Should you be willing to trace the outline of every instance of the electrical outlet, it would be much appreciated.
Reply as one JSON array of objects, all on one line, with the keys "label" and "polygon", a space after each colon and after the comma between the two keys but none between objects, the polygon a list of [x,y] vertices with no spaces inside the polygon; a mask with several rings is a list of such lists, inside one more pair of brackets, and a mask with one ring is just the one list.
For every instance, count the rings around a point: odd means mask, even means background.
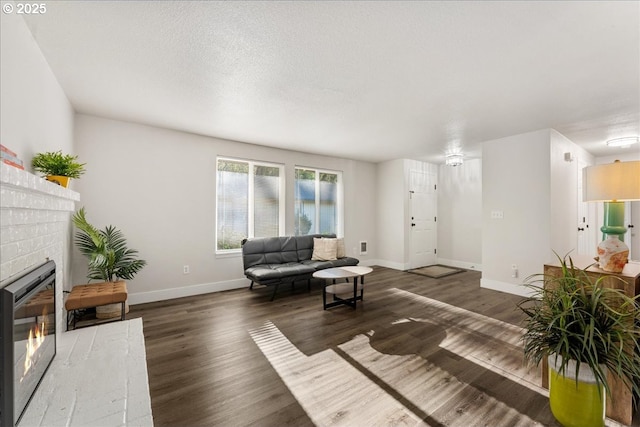
[{"label": "electrical outlet", "polygon": [[190,274],[190,269],[189,265],[184,265],[183,268],[183,274]]},{"label": "electrical outlet", "polygon": [[511,268],[512,270],[511,278],[517,278],[518,276],[518,268],[516,264],[512,264]]}]

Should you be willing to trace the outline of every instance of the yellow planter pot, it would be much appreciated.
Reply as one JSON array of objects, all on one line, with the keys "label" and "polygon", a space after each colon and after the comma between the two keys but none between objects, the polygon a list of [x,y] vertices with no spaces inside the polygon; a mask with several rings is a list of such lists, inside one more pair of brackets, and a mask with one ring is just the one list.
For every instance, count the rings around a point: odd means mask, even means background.
[{"label": "yellow planter pot", "polygon": [[[594,373],[585,363],[581,363],[578,381],[576,383],[576,361],[570,360],[565,370],[564,375],[557,372],[555,354],[548,357],[549,369],[549,394],[551,411],[557,421],[565,427],[603,427],[605,419],[606,397],[604,387],[596,383]],[[561,363],[562,359],[558,358],[557,368]]]},{"label": "yellow planter pot", "polygon": [[65,188],[67,188],[70,181],[70,178],[66,176],[62,176],[50,175],[45,177],[46,180],[57,184]]}]

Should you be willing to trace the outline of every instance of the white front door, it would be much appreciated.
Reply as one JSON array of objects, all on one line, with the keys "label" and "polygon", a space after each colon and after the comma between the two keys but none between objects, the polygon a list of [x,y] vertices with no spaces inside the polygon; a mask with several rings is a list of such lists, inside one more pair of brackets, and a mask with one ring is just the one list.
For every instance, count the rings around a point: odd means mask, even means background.
[{"label": "white front door", "polygon": [[409,170],[410,208],[410,219],[411,229],[410,238],[411,242],[410,263],[410,268],[416,268],[436,264],[436,244],[437,240],[436,227],[436,204],[437,200],[436,191],[437,174],[418,170]]}]

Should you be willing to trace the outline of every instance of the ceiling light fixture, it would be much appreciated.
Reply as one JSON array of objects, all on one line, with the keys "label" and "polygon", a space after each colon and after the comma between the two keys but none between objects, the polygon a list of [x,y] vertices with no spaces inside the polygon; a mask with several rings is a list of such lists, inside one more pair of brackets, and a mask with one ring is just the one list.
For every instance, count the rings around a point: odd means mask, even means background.
[{"label": "ceiling light fixture", "polygon": [[612,139],[607,141],[606,145],[610,147],[627,147],[633,144],[635,144],[639,142],[639,137],[635,136],[637,137],[625,137]]},{"label": "ceiling light fixture", "polygon": [[450,154],[445,157],[445,164],[449,166],[458,166],[462,164],[463,162],[463,155],[461,154]]}]

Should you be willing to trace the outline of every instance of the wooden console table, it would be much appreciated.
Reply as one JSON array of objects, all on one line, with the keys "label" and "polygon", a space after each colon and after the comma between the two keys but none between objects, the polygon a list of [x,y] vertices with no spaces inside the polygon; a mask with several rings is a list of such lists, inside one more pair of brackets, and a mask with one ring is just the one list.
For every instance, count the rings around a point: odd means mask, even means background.
[{"label": "wooden console table", "polygon": [[[606,416],[623,424],[630,425],[633,417],[632,392],[627,388],[619,377],[609,372],[607,377],[611,390],[611,398],[607,397],[606,407]],[[617,274],[605,272],[596,266],[591,267],[587,269],[587,274],[595,280],[604,274],[618,277],[623,280],[604,278],[605,285],[612,288],[620,289],[627,295],[631,297],[640,294],[640,263],[628,263],[625,267],[622,273]],[[572,257],[575,267],[579,269],[583,269],[595,262],[592,257],[585,256]],[[544,274],[550,276],[560,276],[562,273],[561,266],[557,264],[544,265]],[[548,368],[546,359],[544,359],[542,366],[542,387],[548,388]]]}]

